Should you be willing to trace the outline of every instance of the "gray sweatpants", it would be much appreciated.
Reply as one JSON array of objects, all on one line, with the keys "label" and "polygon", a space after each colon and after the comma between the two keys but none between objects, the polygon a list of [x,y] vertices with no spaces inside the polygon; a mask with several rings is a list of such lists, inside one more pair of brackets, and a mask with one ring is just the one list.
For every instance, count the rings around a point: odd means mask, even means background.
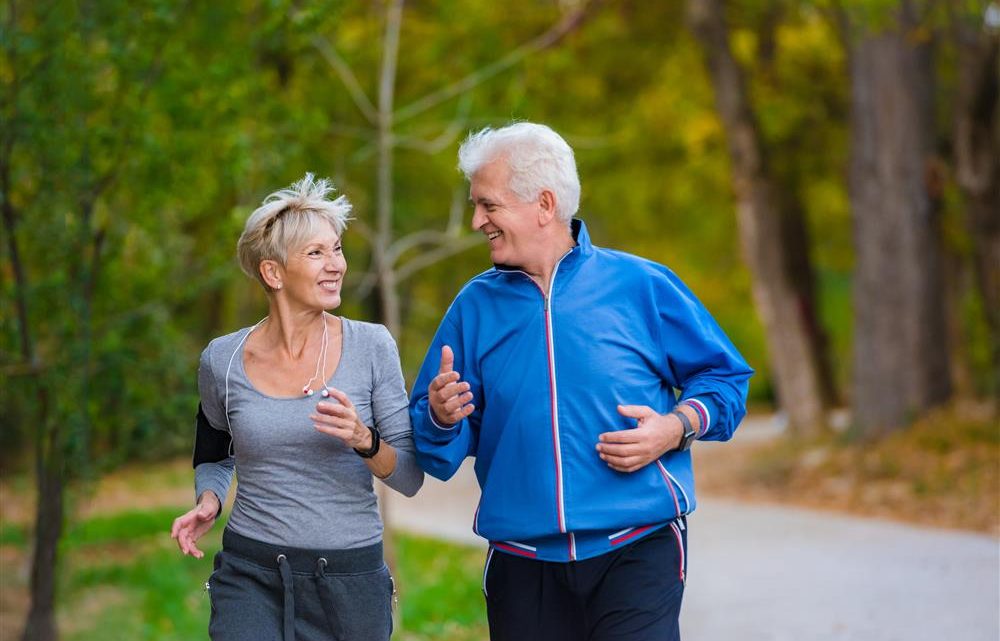
[{"label": "gray sweatpants", "polygon": [[246,538],[226,529],[223,535],[223,549],[215,557],[214,570],[208,582],[211,601],[210,637],[214,641],[388,641],[392,631],[391,609],[394,590],[393,580],[383,560],[381,543],[353,550],[307,550],[277,546]]}]

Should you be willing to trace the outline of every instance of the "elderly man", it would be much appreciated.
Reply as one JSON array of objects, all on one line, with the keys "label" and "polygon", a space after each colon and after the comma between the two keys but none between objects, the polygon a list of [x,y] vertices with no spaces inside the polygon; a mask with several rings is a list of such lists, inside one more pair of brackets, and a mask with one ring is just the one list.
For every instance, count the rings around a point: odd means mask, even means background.
[{"label": "elderly man", "polygon": [[415,384],[410,407],[418,460],[427,472],[443,480],[450,478],[467,456],[473,456],[482,494],[472,528],[490,543],[483,583],[492,641],[653,640],[679,638],[678,620],[686,573],[687,516],[696,506],[690,450],[694,440],[728,440],[743,417],[750,369],[705,308],[670,270],[651,261],[592,245],[584,222],[575,218],[581,191],[572,149],[556,132],[540,124],[521,123],[471,134],[459,150],[459,166],[469,180],[474,212],[471,226],[485,235],[494,266],[464,285],[440,324]]}]

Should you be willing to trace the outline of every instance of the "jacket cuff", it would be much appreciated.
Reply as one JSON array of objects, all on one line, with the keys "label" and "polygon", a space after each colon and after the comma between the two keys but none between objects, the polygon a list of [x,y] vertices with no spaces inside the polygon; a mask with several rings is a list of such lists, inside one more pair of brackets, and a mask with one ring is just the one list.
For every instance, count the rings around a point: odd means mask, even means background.
[{"label": "jacket cuff", "polygon": [[429,404],[428,403],[427,414],[428,418],[432,424],[436,427],[441,430],[447,431],[451,431],[455,429],[461,422],[455,424],[450,426],[445,426],[438,422]]},{"label": "jacket cuff", "polygon": [[712,425],[712,419],[716,412],[713,403],[704,397],[692,397],[681,400],[682,403],[692,407],[699,417],[699,426],[696,438],[700,438],[709,431]]}]

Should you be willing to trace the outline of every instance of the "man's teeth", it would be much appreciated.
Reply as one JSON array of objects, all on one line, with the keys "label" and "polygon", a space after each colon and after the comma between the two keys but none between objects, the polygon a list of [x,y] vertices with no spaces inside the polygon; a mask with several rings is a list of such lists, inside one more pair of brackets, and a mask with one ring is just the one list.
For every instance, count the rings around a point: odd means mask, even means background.
[{"label": "man's teeth", "polygon": [[500,231],[494,231],[496,232],[491,232],[487,234],[487,238],[491,241],[499,237],[503,233]]}]

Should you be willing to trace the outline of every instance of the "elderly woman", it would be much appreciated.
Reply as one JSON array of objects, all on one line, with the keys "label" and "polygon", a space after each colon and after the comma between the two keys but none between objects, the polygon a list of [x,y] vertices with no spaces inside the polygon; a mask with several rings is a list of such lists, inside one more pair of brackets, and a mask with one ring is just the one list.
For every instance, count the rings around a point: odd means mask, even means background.
[{"label": "elderly woman", "polygon": [[329,200],[332,185],[309,174],[302,180],[269,196],[249,217],[237,246],[241,269],[264,285],[269,305],[269,315],[251,327],[214,339],[202,353],[199,371],[200,404],[194,457],[197,506],[174,521],[171,534],[184,554],[202,558],[196,541],[215,524],[236,470],[239,480],[234,506],[207,587],[211,597],[210,637],[215,640],[314,639],[387,640],[391,633],[394,584],[382,556],[382,527],[373,486],[373,475],[398,492],[411,497],[422,486],[423,474],[415,462],[406,394],[395,342],[384,327],[328,314],[339,305],[347,266],[341,243],[351,207],[344,196]]}]

